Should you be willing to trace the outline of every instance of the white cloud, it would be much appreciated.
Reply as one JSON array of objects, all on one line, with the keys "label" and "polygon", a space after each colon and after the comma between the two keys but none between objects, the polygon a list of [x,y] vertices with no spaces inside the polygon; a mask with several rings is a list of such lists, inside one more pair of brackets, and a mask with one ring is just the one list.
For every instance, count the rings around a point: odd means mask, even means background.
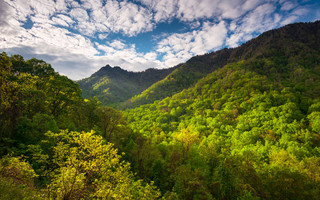
[{"label": "white cloud", "polygon": [[229,47],[236,47],[240,44],[238,43],[243,40],[244,34],[245,33],[241,32],[239,33],[233,34],[230,36],[229,37],[226,42],[226,45]]},{"label": "white cloud", "polygon": [[274,12],[276,9],[275,5],[271,4],[264,4],[259,6],[254,10],[242,19],[241,18],[242,24],[239,28],[242,31],[246,33],[261,32],[262,32],[271,28],[273,28],[269,26],[270,22],[272,26],[272,20],[271,22],[270,14],[274,13]]},{"label": "white cloud", "polygon": [[83,7],[87,9],[94,10],[98,10],[102,8],[103,4],[102,0],[85,0],[81,2],[83,3],[82,6]]},{"label": "white cloud", "polygon": [[301,8],[297,8],[293,10],[291,14],[294,15],[300,16],[308,13],[310,11],[306,8],[302,7]]},{"label": "white cloud", "polygon": [[155,12],[154,16],[154,20],[157,22],[160,22],[172,19],[177,14],[176,12],[178,8],[178,0],[160,0],[162,1],[156,0],[142,0],[142,2]]},{"label": "white cloud", "polygon": [[278,24],[279,16],[275,14],[276,6],[272,4],[268,3],[260,5],[252,11],[239,20],[235,20],[230,24],[231,28],[230,29],[232,32],[226,41],[226,45],[230,47],[234,47],[238,46],[241,42],[249,40],[256,35],[270,29],[275,28]]},{"label": "white cloud", "polygon": [[[47,32],[43,27],[33,27],[31,33],[21,40],[15,38],[13,46],[6,48],[2,48],[10,54],[14,54],[18,51],[27,58],[36,57],[39,59],[43,59],[48,62],[61,74],[66,75],[73,80],[77,80],[88,76],[96,71],[101,67],[107,64],[114,66],[120,66],[125,69],[132,71],[140,71],[152,67],[157,68],[161,68],[165,67],[160,61],[156,60],[157,55],[155,52],[139,53],[135,50],[135,46],[133,45],[123,47],[120,41],[114,41],[110,44],[106,45],[102,45],[97,43],[94,46],[90,41],[79,35],[73,35],[69,37],[65,37],[64,29],[51,30],[51,33]],[[36,32],[41,32],[37,38],[32,38],[32,34]],[[96,49],[103,51],[103,55],[97,56],[98,52]],[[59,38],[58,42],[53,38]],[[20,46],[16,44],[20,42]]]},{"label": "white cloud", "polygon": [[249,12],[242,18],[233,20],[230,25],[229,29],[231,33],[226,42],[226,45],[230,47],[236,47],[241,43],[251,39],[259,34],[271,29],[291,23],[296,22],[302,15],[307,15],[309,10],[303,6],[297,6],[297,3],[294,1],[285,1],[280,0],[281,9],[280,7],[281,12],[277,12],[276,2],[271,2],[260,5],[253,10]]},{"label": "white cloud", "polygon": [[286,1],[282,2],[281,9],[282,10],[287,11],[291,10],[297,6],[297,3],[291,0],[290,1]]},{"label": "white cloud", "polygon": [[234,1],[220,1],[219,4],[218,9],[220,9],[221,14],[222,18],[230,19],[234,19],[239,17],[248,11],[255,8],[259,3],[259,1],[257,0],[243,1],[245,0],[236,0]]},{"label": "white cloud", "polygon": [[55,3],[56,1],[55,8],[58,12],[66,12],[67,10],[67,4],[65,0],[56,0]]},{"label": "white cloud", "polygon": [[144,56],[147,60],[154,61],[156,61],[157,57],[157,53],[153,52],[148,52],[150,53],[146,53]]},{"label": "white cloud", "polygon": [[73,24],[75,22],[68,16],[63,14],[59,14],[55,16],[63,20],[69,24]]},{"label": "white cloud", "polygon": [[[308,13],[309,8],[299,5],[299,1],[281,0],[146,0],[136,0],[142,3],[135,5],[135,1],[121,0],[83,0],[79,1],[73,0],[0,0],[0,49],[12,53],[24,54],[27,58],[34,57],[46,60],[59,72],[67,75],[73,79],[77,79],[85,77],[107,64],[120,66],[128,70],[137,71],[152,67],[160,68],[173,66],[188,59],[194,55],[201,54],[227,46],[234,47],[264,31],[296,21]],[[119,33],[128,37],[133,37],[145,32],[152,31],[160,23],[170,23],[173,19],[177,19],[187,27],[184,33],[162,33],[155,35],[150,43],[157,43],[152,52],[138,52],[134,44],[128,44],[122,39],[110,40],[113,34]],[[33,22],[33,26],[26,29],[22,27],[29,19]],[[103,40],[103,44],[95,41]],[[159,60],[161,54],[163,59]]]},{"label": "white cloud", "polygon": [[164,54],[164,63],[168,66],[172,66],[185,61],[192,56],[202,54],[212,50],[215,50],[222,47],[227,36],[227,30],[225,22],[223,20],[218,24],[207,22],[203,23],[203,25],[200,30],[179,34],[173,34],[167,38],[159,42],[158,46],[157,51]]},{"label": "white cloud", "polygon": [[251,0],[137,0],[154,12],[154,21],[159,22],[169,20],[175,17],[179,18],[182,21],[193,21],[195,20],[212,18],[214,17],[224,19],[233,19],[237,18],[241,16],[247,12],[253,9],[258,5],[267,1]]},{"label": "white cloud", "polygon": [[[178,34],[173,34],[164,39],[159,42],[157,50],[160,53],[165,54],[163,58],[165,65],[172,66],[182,62],[184,62],[192,56],[205,53],[210,51],[219,49],[224,46],[231,47],[236,47],[241,43],[248,40],[265,31],[278,27],[283,24],[294,22],[297,18],[305,13],[306,9],[302,7],[299,8],[295,7],[290,8],[286,13],[278,13],[277,10],[276,2],[270,1],[263,3],[262,1],[252,0],[245,1],[241,0],[235,1],[216,1],[219,3],[216,5],[217,12],[221,12],[220,24],[216,24],[205,21],[199,30]],[[180,6],[180,8],[184,13],[188,13],[191,21],[192,16],[195,18],[209,16],[209,12],[200,12],[196,14],[191,13],[192,8],[203,9],[205,11],[206,7],[201,7],[202,2],[204,6],[209,3],[205,1],[189,1],[184,7]],[[222,18],[229,18],[234,20],[228,24],[221,19]],[[289,9],[289,4],[285,6]],[[180,15],[187,20],[184,15]],[[232,11],[230,14],[228,10]],[[282,2],[284,5],[286,2]]]},{"label": "white cloud", "polygon": [[100,33],[99,35],[98,33],[98,38],[101,40],[103,40],[107,38],[108,37],[108,33]]},{"label": "white cloud", "polygon": [[[143,70],[152,67],[163,67],[160,61],[156,60],[157,55],[155,52],[143,53],[136,52],[134,44],[129,46],[118,40],[114,40],[106,45],[94,44],[85,36],[74,33],[67,29],[55,26],[56,25],[68,27],[71,25],[83,34],[91,36],[97,32],[100,38],[105,39],[109,32],[121,32],[128,35],[135,35],[141,32],[153,29],[151,21],[152,16],[146,9],[132,3],[124,1],[125,2],[110,1],[102,8],[102,12],[92,12],[97,4],[91,2],[81,5],[73,1],[69,1],[66,3],[62,1],[46,1],[42,4],[38,1],[31,0],[23,2],[18,0],[5,2],[0,0],[1,10],[0,17],[0,49],[12,54],[18,53],[27,57],[25,58],[35,57],[43,59],[52,64],[53,67],[62,74],[67,74],[70,78],[75,79],[83,78],[108,63],[112,65],[118,65],[132,71]],[[21,28],[22,22],[26,22],[29,17],[33,23],[32,27],[28,29]],[[100,50],[105,53],[101,56],[97,56]],[[68,11],[66,4],[72,9]],[[54,13],[60,9],[60,14]]]},{"label": "white cloud", "polygon": [[69,0],[59,0],[55,1],[51,0],[45,0],[41,1],[37,0],[0,0],[4,1],[16,10],[15,19],[19,21],[26,21],[29,16],[33,22],[40,23],[46,23],[52,18],[54,24],[66,26],[64,22],[56,18],[60,18],[70,25],[75,20],[77,23],[74,28],[88,36],[93,36],[95,33],[104,32],[122,33],[129,36],[134,36],[140,33],[153,30],[154,26],[152,14],[148,9],[127,1],[107,0],[104,6],[102,1],[98,0],[83,1],[82,5],[75,1]]},{"label": "white cloud", "polygon": [[40,0],[42,1],[36,0],[29,0],[30,6],[31,7],[33,12],[36,14],[47,16],[50,16],[54,14],[56,10],[55,7],[55,2],[51,0]]},{"label": "white cloud", "polygon": [[[144,70],[151,67],[155,67],[162,68],[163,66],[160,61],[156,61],[156,53],[150,52],[145,54],[136,52],[134,45],[127,46],[123,42],[116,40],[107,45],[92,44],[90,40],[79,34],[75,34],[63,28],[55,27],[53,24],[54,20],[47,24],[48,20],[44,15],[42,18],[43,22],[42,24],[39,15],[36,22],[31,29],[23,29],[17,34],[6,34],[4,38],[0,37],[0,48],[10,54],[14,54],[18,53],[23,55],[27,58],[36,57],[40,59],[43,59],[52,64],[53,67],[62,74],[68,75],[71,78],[76,80],[87,76],[96,71],[102,66],[108,64],[121,66],[132,71]],[[99,53],[96,49],[104,51],[104,56],[95,56]],[[11,27],[6,24],[10,29],[14,29],[15,27]],[[59,16],[59,20],[63,17]]]},{"label": "white cloud", "polygon": [[86,1],[82,4],[82,8],[78,7],[71,9],[69,14],[79,23],[75,28],[85,35],[92,36],[96,33],[103,32],[122,33],[129,36],[134,36],[140,33],[153,30],[154,26],[152,20],[152,16],[151,12],[144,8],[133,3],[127,1],[123,1],[109,0],[105,2],[105,6],[100,0],[89,0],[91,1]]},{"label": "white cloud", "polygon": [[81,8],[76,8],[72,9],[69,13],[69,15],[74,19],[80,22],[85,21],[87,21],[89,18],[88,14],[86,10]]},{"label": "white cloud", "polygon": [[5,29],[12,27],[10,26],[16,27],[14,26],[19,26],[20,24],[17,20],[13,18],[11,13],[14,13],[15,11],[9,4],[5,2],[0,0],[0,27],[1,27],[0,31],[1,33],[5,33],[6,31]]},{"label": "white cloud", "polygon": [[124,49],[125,45],[124,43],[119,40],[115,40],[109,44],[111,47],[118,49]]},{"label": "white cloud", "polygon": [[55,17],[54,16],[51,20],[56,23],[56,25],[64,26],[68,26],[69,24],[64,20],[60,18]]},{"label": "white cloud", "polygon": [[139,71],[147,69],[151,66],[155,68],[163,68],[165,67],[161,62],[157,60],[157,52],[138,53],[136,50],[135,45],[126,45],[125,47],[121,41],[115,40],[111,44],[107,45],[96,44],[98,49],[103,51],[104,55],[99,57],[95,57],[97,63],[101,64],[96,66],[101,67],[107,63],[114,66],[119,66],[130,71]]},{"label": "white cloud", "polygon": [[127,35],[132,36],[136,35],[143,32],[150,31],[154,28],[154,24],[152,22],[152,14],[146,9],[135,4],[128,2],[124,1],[119,3],[119,2],[113,0],[109,0],[103,8],[107,17],[107,19],[104,23],[111,31],[116,33],[121,32]]},{"label": "white cloud", "polygon": [[283,26],[291,23],[295,21],[298,17],[299,16],[293,15],[286,18],[286,19],[281,22],[282,27]]},{"label": "white cloud", "polygon": [[[26,21],[28,16],[29,16],[34,13],[33,12],[31,9],[30,4],[30,2],[22,0],[11,1],[9,0],[4,0],[10,7],[15,10],[14,12],[10,12],[10,14],[9,15],[15,19],[21,21]],[[4,1],[2,0],[0,0],[0,1]]]}]

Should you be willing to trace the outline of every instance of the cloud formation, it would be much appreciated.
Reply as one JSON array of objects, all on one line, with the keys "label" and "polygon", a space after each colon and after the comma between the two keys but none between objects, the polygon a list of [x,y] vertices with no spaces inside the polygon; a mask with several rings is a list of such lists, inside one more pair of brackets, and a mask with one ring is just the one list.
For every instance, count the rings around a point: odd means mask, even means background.
[{"label": "cloud formation", "polygon": [[[59,73],[67,75],[74,80],[87,77],[101,67],[107,64],[120,66],[128,70],[137,71],[144,70],[151,67],[158,68],[171,67],[194,56],[225,47],[235,47],[244,42],[267,30],[297,21],[307,16],[309,20],[319,19],[320,13],[315,11],[312,17],[310,10],[320,7],[318,1],[306,0],[187,0],[52,0],[0,0],[0,50],[13,54],[21,54],[27,58],[36,57],[49,62]],[[161,24],[165,24],[177,32],[161,29]],[[143,41],[147,47],[141,49],[141,44],[135,41]],[[156,34],[151,38],[145,37],[147,33]],[[182,28],[174,28],[176,23]]]},{"label": "cloud formation", "polygon": [[156,22],[163,21],[176,17],[182,21],[192,21],[202,19],[218,18],[223,19],[234,19],[240,16],[259,5],[263,1],[255,0],[139,0],[142,4],[146,6],[154,12]]},{"label": "cloud formation", "polygon": [[223,20],[218,24],[208,22],[204,22],[200,30],[193,30],[195,31],[179,34],[173,34],[159,42],[158,46],[157,51],[161,53],[165,53],[164,60],[165,65],[170,66],[174,65],[180,62],[182,62],[194,55],[198,55],[203,54],[211,50],[215,50],[222,46],[227,36],[227,29],[226,24]]}]

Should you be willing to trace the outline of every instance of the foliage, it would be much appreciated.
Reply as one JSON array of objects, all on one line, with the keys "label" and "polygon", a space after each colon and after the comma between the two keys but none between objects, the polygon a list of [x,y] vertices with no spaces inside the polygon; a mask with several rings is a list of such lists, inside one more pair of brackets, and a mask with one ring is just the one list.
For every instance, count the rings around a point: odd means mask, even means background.
[{"label": "foliage", "polygon": [[0,160],[0,174],[2,178],[8,178],[12,179],[15,184],[33,185],[33,179],[37,176],[34,171],[30,164],[24,161],[21,161],[21,159],[17,157],[13,157],[8,156],[4,157]]},{"label": "foliage", "polygon": [[126,101],[135,95],[140,93],[154,83],[162,79],[174,70],[174,68],[157,70],[159,69],[149,69],[145,71],[141,72],[132,72],[124,70],[118,67],[112,67],[107,65],[88,78],[77,81],[80,85],[83,92],[83,96],[86,98],[93,98],[95,95],[98,99],[104,105],[115,107],[119,105],[119,103]]},{"label": "foliage", "polygon": [[58,199],[100,198],[105,199],[153,199],[158,198],[159,194],[152,185],[143,185],[141,180],[133,181],[133,175],[129,170],[130,168],[128,163],[121,161],[121,156],[117,154],[117,150],[112,147],[112,144],[104,144],[102,137],[94,135],[94,132],[72,132],[62,131],[56,134],[48,131],[47,135],[57,143],[53,147],[53,156],[52,160],[54,165],[59,166],[54,170],[52,179],[48,187],[51,198]]},{"label": "foliage", "polygon": [[4,156],[0,161],[0,199],[42,199],[41,195],[34,188],[34,180],[37,176],[30,164],[24,161],[20,157]]},{"label": "foliage", "polygon": [[[267,32],[238,48],[222,50],[218,52],[195,57],[178,67],[166,78],[152,86],[130,103],[134,108],[121,111],[102,106],[97,98],[82,99],[79,85],[55,72],[50,65],[41,60],[33,59],[26,61],[19,55],[7,56],[4,52],[0,56],[0,157],[0,198],[9,199],[156,199],[160,197],[160,191],[163,199],[320,199],[320,63],[319,38],[320,22],[295,24]],[[109,83],[109,79],[101,78],[101,86]],[[111,69],[123,74],[120,68]],[[100,88],[100,82],[95,87]]]},{"label": "foliage", "polygon": [[4,146],[0,148],[1,155],[10,153],[10,149],[18,147],[22,151],[21,147],[41,140],[45,132],[49,130],[56,131],[60,128],[68,128],[72,127],[72,122],[66,125],[64,120],[60,119],[70,118],[72,108],[82,103],[81,91],[78,85],[66,77],[56,73],[51,66],[43,61],[33,58],[24,62],[23,56],[15,55],[8,57],[5,53],[1,53],[1,69],[0,74],[1,90],[0,103],[1,101],[0,118],[0,141],[12,141],[11,144],[3,142]]},{"label": "foliage", "polygon": [[[318,47],[320,43],[317,30],[319,30],[319,22],[314,23],[303,23],[291,24],[276,30],[272,30],[264,33],[252,40],[236,48],[230,49],[225,49],[199,56],[193,57],[185,63],[177,65],[175,70],[165,78],[155,83],[140,94],[138,94],[122,105],[125,108],[132,108],[166,98],[187,89],[195,84],[202,78],[227,64],[244,60],[256,62],[258,64],[261,60],[268,59],[269,65],[263,64],[259,66],[255,66],[250,69],[266,74],[272,73],[277,82],[280,74],[291,78],[296,80],[300,79],[301,83],[295,87],[306,85],[316,79],[307,79],[300,71],[299,65],[303,65],[309,69],[313,66],[318,63],[319,57],[319,52]],[[293,71],[292,76],[286,73]],[[319,87],[315,91],[320,92]],[[319,74],[319,67],[317,71]]]},{"label": "foliage", "polygon": [[[227,65],[202,79],[194,86],[171,97],[133,109],[126,110],[125,114],[132,129],[144,135],[150,154],[154,154],[156,160],[149,157],[138,157],[135,152],[131,152],[131,156],[137,156],[132,160],[140,159],[139,163],[132,162],[133,166],[141,177],[156,181],[157,186],[163,191],[173,191],[182,199],[208,199],[212,198],[229,199],[319,199],[319,180],[312,177],[318,177],[319,170],[315,170],[318,165],[318,125],[319,95],[310,91],[313,87],[303,89],[305,93],[301,96],[301,90],[287,86],[290,80],[282,78],[276,84],[264,74],[259,74],[252,70],[256,62],[250,61],[244,61]],[[159,165],[159,159],[166,169],[161,171],[169,177],[169,185],[164,183],[167,179],[158,179],[159,170],[150,171],[138,168]],[[304,70],[305,77],[313,77],[315,73],[314,69]],[[305,163],[315,163],[312,167]],[[314,87],[319,86],[318,81]]]}]

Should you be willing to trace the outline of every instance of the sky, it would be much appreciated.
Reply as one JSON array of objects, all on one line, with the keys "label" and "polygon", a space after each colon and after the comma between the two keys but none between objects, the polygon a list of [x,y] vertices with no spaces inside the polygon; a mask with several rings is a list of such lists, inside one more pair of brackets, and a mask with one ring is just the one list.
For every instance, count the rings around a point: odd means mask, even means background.
[{"label": "sky", "polygon": [[74,80],[78,80],[89,76],[105,65],[118,66],[129,71],[142,71],[148,68],[168,68],[184,62],[194,56],[226,48],[236,47],[266,31],[296,22],[312,22],[320,19],[320,0],[315,0],[0,0],[0,52],[5,51],[8,55],[19,54],[28,59],[34,57],[48,62],[60,75],[65,75]]}]

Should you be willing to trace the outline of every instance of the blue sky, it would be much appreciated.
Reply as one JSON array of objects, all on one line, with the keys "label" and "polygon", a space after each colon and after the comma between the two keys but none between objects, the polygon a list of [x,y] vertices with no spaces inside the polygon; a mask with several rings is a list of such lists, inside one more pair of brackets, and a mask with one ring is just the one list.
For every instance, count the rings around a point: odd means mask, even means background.
[{"label": "blue sky", "polygon": [[34,57],[42,59],[51,64],[61,74],[66,75],[71,79],[76,80],[87,77],[105,65],[119,66],[130,71],[140,71],[150,68],[169,68],[186,61],[193,56],[215,51],[227,47],[235,47],[268,30],[280,27],[287,24],[297,22],[310,22],[320,19],[320,1],[316,0],[128,0],[124,1],[120,0],[0,0],[0,51],[6,51],[9,55],[16,54],[21,54],[27,59]]}]

